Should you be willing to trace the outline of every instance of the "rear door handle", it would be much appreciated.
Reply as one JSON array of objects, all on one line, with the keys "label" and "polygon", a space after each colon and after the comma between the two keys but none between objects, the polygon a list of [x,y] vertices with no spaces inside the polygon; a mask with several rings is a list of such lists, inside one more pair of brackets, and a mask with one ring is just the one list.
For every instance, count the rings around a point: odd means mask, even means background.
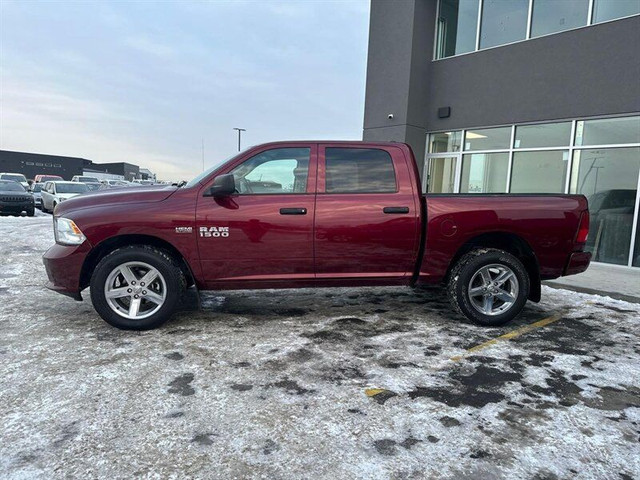
[{"label": "rear door handle", "polygon": [[408,214],[409,212],[409,207],[384,207],[382,211],[386,214]]},{"label": "rear door handle", "polygon": [[280,214],[283,215],[306,215],[307,213],[307,209],[305,208],[281,208],[280,210]]}]

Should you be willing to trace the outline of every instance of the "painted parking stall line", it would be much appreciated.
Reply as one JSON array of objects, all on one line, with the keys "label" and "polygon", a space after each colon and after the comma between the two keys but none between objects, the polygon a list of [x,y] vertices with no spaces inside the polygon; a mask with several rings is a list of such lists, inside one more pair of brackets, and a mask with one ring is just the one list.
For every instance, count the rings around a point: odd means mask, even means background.
[{"label": "painted parking stall line", "polygon": [[533,323],[519,328],[500,336],[470,348],[462,355],[451,357],[452,361],[456,362],[461,360],[470,354],[483,350],[504,341],[507,341],[532,331],[538,328],[542,328],[563,318],[565,312],[560,312]]}]

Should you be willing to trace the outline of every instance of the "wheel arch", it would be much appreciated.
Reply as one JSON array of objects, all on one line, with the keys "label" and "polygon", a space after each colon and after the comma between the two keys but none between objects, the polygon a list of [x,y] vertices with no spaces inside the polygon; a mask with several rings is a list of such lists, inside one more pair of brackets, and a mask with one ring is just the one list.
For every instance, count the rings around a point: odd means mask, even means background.
[{"label": "wheel arch", "polygon": [[165,251],[173,257],[178,263],[178,265],[184,274],[187,282],[187,287],[195,284],[195,277],[190,266],[178,249],[170,243],[160,238],[151,235],[135,234],[124,234],[111,237],[101,242],[95,246],[87,256],[82,266],[80,277],[80,290],[84,289],[89,285],[92,273],[102,258],[119,248],[127,246],[146,245],[156,247]]},{"label": "wheel arch", "polygon": [[529,276],[530,282],[529,300],[536,302],[540,301],[541,295],[541,284],[538,260],[533,250],[526,240],[516,234],[509,232],[491,232],[475,236],[463,244],[458,250],[449,265],[446,277],[447,278],[460,258],[467,253],[477,248],[494,248],[504,250],[518,258],[523,264]]}]

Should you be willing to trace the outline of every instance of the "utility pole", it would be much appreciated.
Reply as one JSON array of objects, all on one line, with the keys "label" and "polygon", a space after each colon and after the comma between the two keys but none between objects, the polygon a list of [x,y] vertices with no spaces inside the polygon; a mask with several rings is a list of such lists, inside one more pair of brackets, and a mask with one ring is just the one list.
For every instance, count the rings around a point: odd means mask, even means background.
[{"label": "utility pole", "polygon": [[242,150],[241,149],[241,132],[246,131],[246,129],[234,127],[233,130],[239,131],[238,132],[238,151]]}]

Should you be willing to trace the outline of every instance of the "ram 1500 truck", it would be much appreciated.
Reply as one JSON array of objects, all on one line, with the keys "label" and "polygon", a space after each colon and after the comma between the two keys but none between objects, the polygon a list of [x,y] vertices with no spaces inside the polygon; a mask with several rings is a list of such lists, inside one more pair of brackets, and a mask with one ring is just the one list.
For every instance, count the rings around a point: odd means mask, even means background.
[{"label": "ram 1500 truck", "polygon": [[454,309],[482,325],[501,325],[517,316],[528,299],[539,302],[542,280],[586,271],[591,254],[584,251],[589,225],[588,201],[582,195],[528,194],[423,194],[414,155],[407,144],[392,143],[302,141],[270,143],[252,147],[182,185],[111,190],[73,198],[56,206],[53,220],[56,243],[43,255],[51,289],[82,301],[81,291],[89,286],[93,305],[102,318],[115,327],[126,329],[147,329],[159,326],[173,314],[185,288],[194,285],[201,290],[444,284]]}]

